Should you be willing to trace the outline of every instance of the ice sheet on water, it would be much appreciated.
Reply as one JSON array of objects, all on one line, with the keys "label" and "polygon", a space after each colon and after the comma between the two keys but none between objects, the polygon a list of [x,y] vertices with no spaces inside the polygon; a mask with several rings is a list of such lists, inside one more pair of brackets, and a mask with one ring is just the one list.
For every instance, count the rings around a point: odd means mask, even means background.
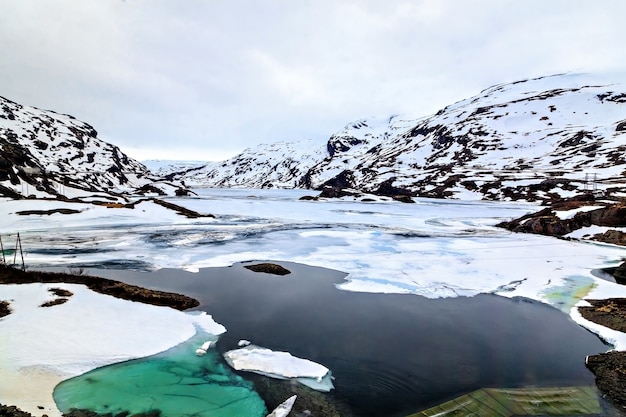
[{"label": "ice sheet on water", "polygon": [[[555,298],[553,292],[567,287],[568,280],[595,268],[611,266],[623,256],[622,249],[611,246],[561,240],[537,235],[515,234],[494,227],[496,223],[538,210],[531,204],[418,199],[416,205],[392,202],[302,201],[297,198],[307,192],[284,190],[198,190],[199,197],[171,199],[176,203],[197,211],[217,215],[215,219],[187,219],[150,202],[141,203],[134,210],[90,207],[75,215],[31,216],[15,216],[15,212],[24,208],[26,203],[18,201],[3,202],[0,229],[22,232],[28,266],[89,264],[150,265],[144,269],[172,267],[190,270],[214,266],[228,266],[236,262],[254,260],[283,260],[345,271],[348,275],[340,289],[353,291],[408,293],[432,298],[476,295],[480,293],[494,293],[509,297],[524,296],[556,305],[572,305],[578,301],[576,291],[568,291]],[[625,288],[613,283],[613,296],[626,296]],[[70,203],[36,202],[52,208]]]},{"label": "ice sheet on water", "polygon": [[333,389],[332,378],[329,369],[322,365],[309,360],[296,357],[287,352],[279,352],[253,345],[247,345],[247,346],[225,352],[224,357],[228,364],[236,370],[252,372],[271,377],[281,379],[294,379],[303,384],[319,391],[327,392]]}]

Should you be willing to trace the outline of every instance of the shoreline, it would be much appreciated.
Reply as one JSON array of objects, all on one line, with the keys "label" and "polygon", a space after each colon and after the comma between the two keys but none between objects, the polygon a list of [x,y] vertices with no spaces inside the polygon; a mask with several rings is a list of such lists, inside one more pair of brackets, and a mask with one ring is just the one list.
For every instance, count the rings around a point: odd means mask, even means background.
[{"label": "shoreline", "polygon": [[0,281],[3,300],[8,301],[10,313],[0,319],[0,326],[12,336],[0,345],[0,403],[16,407],[12,415],[19,415],[17,409],[35,416],[57,417],[62,415],[53,398],[53,389],[62,381],[100,367],[162,352],[192,337],[199,328],[217,337],[226,330],[205,313],[189,314],[180,310],[198,305],[197,300],[179,294],[149,290],[111,280],[88,276],[18,270],[0,265]]},{"label": "shoreline", "polygon": [[180,311],[186,310],[199,306],[199,301],[185,295],[164,291],[152,290],[110,279],[86,275],[59,272],[25,271],[9,266],[0,264],[0,284],[52,283],[81,284],[98,293],[130,301],[134,301],[156,306],[170,307]]}]

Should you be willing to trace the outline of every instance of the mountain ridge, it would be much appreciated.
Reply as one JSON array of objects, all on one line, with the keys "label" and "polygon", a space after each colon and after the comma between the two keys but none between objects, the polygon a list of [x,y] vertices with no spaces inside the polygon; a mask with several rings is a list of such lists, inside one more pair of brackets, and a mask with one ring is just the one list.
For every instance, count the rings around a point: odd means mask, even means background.
[{"label": "mountain ridge", "polygon": [[97,199],[114,200],[124,199],[124,194],[159,190],[163,194],[172,193],[180,186],[159,182],[145,166],[124,154],[119,148],[98,138],[98,134],[94,127],[71,116],[16,103],[0,96],[0,195],[15,198]]},{"label": "mountain ridge", "polygon": [[621,186],[625,171],[626,131],[626,89],[621,74],[618,81],[600,75],[567,73],[500,84],[486,88],[476,95],[447,106],[430,116],[415,118],[398,116],[362,119],[348,124],[325,142],[305,141],[266,145],[250,148],[228,160],[196,167],[185,173],[170,171],[167,178],[184,180],[188,185],[212,187],[287,188],[303,188],[321,190],[326,187],[345,188],[371,193],[392,184],[413,196],[470,199],[549,201],[595,190],[611,196],[622,197]]}]

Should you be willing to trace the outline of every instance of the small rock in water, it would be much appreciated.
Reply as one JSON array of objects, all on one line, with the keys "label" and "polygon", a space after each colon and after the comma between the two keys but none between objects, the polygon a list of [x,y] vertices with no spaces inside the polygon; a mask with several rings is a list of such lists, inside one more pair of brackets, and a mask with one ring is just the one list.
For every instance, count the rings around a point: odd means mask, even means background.
[{"label": "small rock in water", "polygon": [[255,272],[260,272],[277,275],[287,275],[291,273],[289,270],[279,265],[271,263],[259,263],[261,264],[248,265],[244,265],[245,268]]}]

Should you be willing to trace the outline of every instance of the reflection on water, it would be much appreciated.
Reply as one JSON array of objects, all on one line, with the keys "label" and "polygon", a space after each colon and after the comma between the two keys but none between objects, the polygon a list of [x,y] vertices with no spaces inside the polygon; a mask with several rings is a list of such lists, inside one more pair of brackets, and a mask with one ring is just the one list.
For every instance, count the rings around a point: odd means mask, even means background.
[{"label": "reflection on water", "polygon": [[342,282],[344,275],[335,271],[282,262],[293,274],[281,277],[249,271],[239,264],[229,268],[204,269],[196,274],[178,270],[161,270],[149,273],[117,271],[89,271],[92,273],[147,287],[184,293],[200,300],[199,309],[208,312],[229,330],[219,340],[217,348],[221,353],[234,348],[241,338],[274,350],[283,350],[328,366],[335,377],[336,390],[327,395],[333,400],[346,404],[359,416],[403,416],[481,388],[494,387],[555,386],[594,385],[593,376],[584,366],[585,355],[606,351],[607,347],[596,337],[577,325],[561,312],[544,304],[524,299],[509,299],[485,294],[470,298],[432,299],[411,295],[354,293],[337,290],[335,284]]}]

